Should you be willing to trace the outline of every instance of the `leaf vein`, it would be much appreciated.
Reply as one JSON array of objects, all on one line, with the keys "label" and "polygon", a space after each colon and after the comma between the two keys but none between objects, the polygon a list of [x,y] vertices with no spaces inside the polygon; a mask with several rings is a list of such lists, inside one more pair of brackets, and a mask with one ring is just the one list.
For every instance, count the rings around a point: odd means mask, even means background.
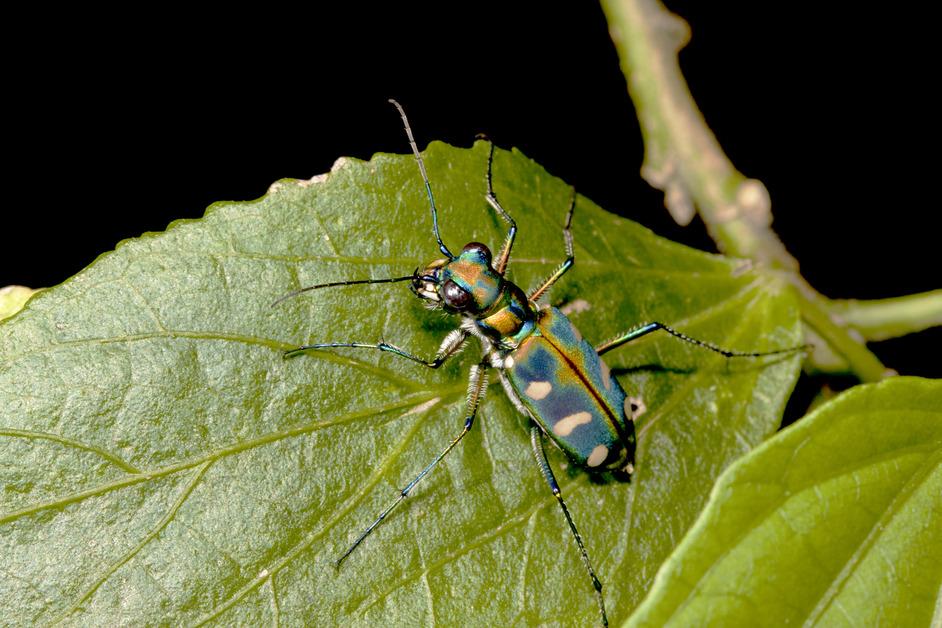
[{"label": "leaf vein", "polygon": [[156,311],[150,302],[133,283],[124,278],[119,282],[126,287],[139,298],[146,311],[147,311],[155,325],[162,331],[167,332],[166,328],[158,316]]},{"label": "leaf vein", "polygon": [[6,428],[0,428],[0,436],[16,437],[23,438],[32,438],[52,441],[69,447],[94,453],[98,455],[110,463],[129,473],[136,474],[141,473],[141,471],[115,454],[97,446],[85,443],[55,434],[38,431]]},{"label": "leaf vein", "polygon": [[927,456],[925,460],[898,491],[895,497],[884,509],[880,516],[876,518],[867,535],[847,560],[834,580],[822,594],[818,602],[810,612],[804,626],[817,625],[828,608],[835,602],[840,606],[840,602],[837,598],[849,579],[853,568],[857,566],[864,556],[870,552],[882,532],[886,529],[888,522],[901,512],[901,506],[909,499],[929,473],[938,467],[942,459],[942,451],[938,451],[933,455]]},{"label": "leaf vein", "polygon": [[[467,537],[464,543],[451,552],[445,554],[437,560],[427,565],[423,565],[423,572],[429,572],[440,568],[454,561],[478,548],[493,542],[521,527],[540,511],[552,505],[556,501],[548,498],[534,500],[532,507],[513,517],[507,519],[500,525],[474,537]],[[394,591],[403,587],[421,577],[423,573],[413,573],[401,579],[383,591],[376,594],[370,599],[365,600],[357,609],[357,613],[363,613]],[[573,481],[561,488],[569,499],[581,492],[577,483]]]},{"label": "leaf vein", "polygon": [[[786,487],[780,482],[769,482],[783,487],[782,496],[775,499],[766,506],[761,513],[756,513],[752,522],[746,527],[741,528],[728,542],[725,550],[711,561],[710,567],[698,577],[696,581],[687,583],[690,589],[685,597],[674,609],[670,617],[672,618],[682,611],[692,600],[698,584],[718,568],[720,564],[738,544],[778,511],[785,502],[799,495],[806,490],[815,489],[821,484],[841,476],[849,474],[878,462],[871,460],[864,460],[857,464],[843,468],[840,472],[824,477],[817,477],[807,484],[797,490],[790,490],[786,492]],[[891,452],[893,457],[921,450],[933,451],[938,449],[939,444],[935,443],[930,446],[923,446],[904,448]],[[913,473],[911,479],[907,481],[906,487],[920,473]],[[937,455],[928,459],[934,461],[940,456]],[[881,457],[880,462],[884,461],[885,457]],[[924,463],[923,467],[930,466]]]},{"label": "leaf vein", "polygon": [[[359,491],[346,500],[319,530],[310,532],[306,538],[289,550],[268,569],[265,578],[259,576],[247,582],[217,607],[194,622],[193,626],[201,626],[217,618],[262,584],[267,577],[276,575],[311,546],[314,542],[322,537],[344,517],[351,512],[385,475],[392,463],[402,455],[423,422],[417,419],[399,442],[397,446],[377,468],[367,482],[363,483]],[[456,395],[463,392],[463,387],[452,389],[451,394]],[[404,417],[413,414],[411,409],[400,416]]]},{"label": "leaf vein", "polygon": [[190,480],[185,486],[164,516],[140,542],[107,568],[104,573],[81,594],[75,600],[64,613],[52,621],[52,624],[58,624],[80,609],[85,602],[90,599],[102,584],[120,568],[134,558],[140,551],[160,534],[174,518],[200,481],[207,469],[213,464],[214,460],[208,460],[198,467]]},{"label": "leaf vein", "polygon": [[[705,369],[698,369],[684,380],[682,386],[673,388],[668,400],[655,411],[650,414],[648,419],[638,428],[638,440],[640,444],[647,431],[685,398],[688,392],[698,386],[703,378],[712,371]],[[746,294],[754,288],[756,281],[746,286],[730,299],[696,312],[693,316],[685,318],[676,323],[677,326],[692,326],[705,321],[737,303],[740,297]],[[723,342],[726,343],[735,338],[746,326],[740,324],[731,334],[727,335]],[[752,311],[750,307],[745,311]],[[662,364],[666,360],[660,360]]]},{"label": "leaf vein", "polygon": [[[0,525],[46,509],[63,507],[93,497],[148,481],[201,465],[209,461],[214,461],[252,449],[289,438],[306,434],[401,408],[410,408],[446,393],[440,391],[435,394],[427,394],[418,397],[411,395],[389,403],[341,415],[330,420],[310,423],[265,435],[221,448],[197,458],[183,461],[157,469],[149,470],[86,490],[70,494],[7,513],[0,516]],[[448,394],[457,394],[464,391],[464,386],[447,389]]]},{"label": "leaf vein", "polygon": [[532,550],[532,545],[537,522],[538,511],[534,511],[530,516],[527,522],[527,528],[524,537],[524,546],[521,551],[520,568],[518,578],[518,601],[517,606],[521,614],[525,613],[527,597],[526,594],[528,590],[527,583],[527,576]]},{"label": "leaf vein", "polygon": [[[190,340],[233,342],[253,346],[260,346],[282,352],[296,348],[297,345],[255,336],[205,331],[200,332],[177,330],[169,330],[100,338],[86,338],[60,342],[34,350],[8,357],[7,364],[24,357],[42,354],[57,350],[84,346],[90,344],[112,344],[140,342],[151,340],[184,338]],[[383,378],[403,387],[408,387],[414,390],[421,388],[422,384],[404,378],[393,371],[338,353],[327,351],[306,353],[307,356],[348,365]]]},{"label": "leaf vein", "polygon": [[280,607],[275,581],[274,574],[269,574],[268,578],[268,582],[271,595],[272,615],[272,622],[273,628],[280,628]]}]

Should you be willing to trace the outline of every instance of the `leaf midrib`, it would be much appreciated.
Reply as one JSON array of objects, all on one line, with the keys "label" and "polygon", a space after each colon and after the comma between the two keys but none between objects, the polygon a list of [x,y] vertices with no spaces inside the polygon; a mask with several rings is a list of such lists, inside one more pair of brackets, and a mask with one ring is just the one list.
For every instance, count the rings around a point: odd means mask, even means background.
[{"label": "leaf midrib", "polygon": [[914,471],[895,497],[884,509],[880,516],[876,518],[866,536],[859,544],[856,550],[850,555],[830,586],[823,592],[814,608],[809,613],[803,625],[808,626],[815,625],[841,593],[849,580],[854,569],[873,548],[877,540],[887,529],[891,521],[901,513],[905,504],[930,473],[942,463],[942,451],[939,447],[939,443],[935,443],[933,448],[937,452],[933,455],[927,456],[920,466]]}]

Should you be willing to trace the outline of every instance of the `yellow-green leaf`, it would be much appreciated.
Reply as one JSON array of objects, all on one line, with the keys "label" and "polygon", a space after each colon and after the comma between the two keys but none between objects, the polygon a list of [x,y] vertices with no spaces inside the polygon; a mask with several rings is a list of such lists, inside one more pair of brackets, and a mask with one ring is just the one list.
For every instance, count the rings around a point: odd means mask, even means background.
[{"label": "yellow-green leaf", "polygon": [[818,625],[835,626],[926,626],[938,624],[942,589],[942,381],[895,377],[878,384],[854,387],[742,458],[722,475],[700,520],[659,573],[653,591],[626,626],[699,625],[746,626]]},{"label": "yellow-green leaf", "polygon": [[0,320],[10,317],[21,309],[29,298],[36,291],[24,286],[12,285],[0,288]]}]

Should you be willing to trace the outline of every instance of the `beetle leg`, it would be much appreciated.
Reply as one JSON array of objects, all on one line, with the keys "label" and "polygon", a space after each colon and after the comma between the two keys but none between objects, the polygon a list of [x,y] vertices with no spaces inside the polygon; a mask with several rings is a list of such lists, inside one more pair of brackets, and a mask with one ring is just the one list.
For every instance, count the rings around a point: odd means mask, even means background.
[{"label": "beetle leg", "polygon": [[683,341],[723,355],[728,358],[735,357],[759,357],[792,353],[810,349],[811,345],[803,345],[777,350],[762,352],[744,352],[726,349],[712,343],[693,338],[660,322],[651,322],[640,325],[609,340],[596,347],[596,351],[600,356],[609,351],[657,330],[662,330],[674,337]]},{"label": "beetle leg", "polygon": [[469,379],[467,398],[467,413],[463,429],[439,455],[430,463],[410,482],[400,490],[399,495],[358,537],[336,562],[335,566],[339,568],[341,564],[387,516],[396,507],[407,497],[412,490],[463,438],[470,430],[473,424],[478,407],[485,394],[487,386],[487,362],[482,362],[471,368]]},{"label": "beetle leg", "polygon": [[284,357],[288,358],[310,350],[340,348],[365,348],[374,349],[395,354],[433,369],[440,367],[446,360],[460,352],[468,337],[468,332],[462,329],[456,329],[446,335],[433,359],[427,360],[386,342],[374,343],[344,342],[320,343],[301,346],[284,352]]},{"label": "beetle leg", "polygon": [[571,197],[569,206],[563,231],[565,247],[567,257],[553,273],[550,277],[543,281],[541,285],[529,295],[529,301],[535,302],[557,281],[574,265],[574,257],[573,240],[571,232],[571,222],[574,211],[576,198],[575,188],[571,188]]},{"label": "beetle leg", "polygon": [[602,586],[593,569],[581,537],[566,506],[557,482],[547,459],[543,445],[543,434],[537,425],[531,425],[531,443],[535,459],[545,480],[549,485],[566,519],[572,534],[578,546],[585,567],[592,582],[599,607],[603,626],[607,626],[608,622],[602,595]]},{"label": "beetle leg", "polygon": [[485,198],[488,203],[497,211],[500,216],[509,226],[508,232],[500,252],[494,264],[494,270],[503,276],[508,264],[517,229],[516,223],[506,210],[501,206],[493,190],[492,177],[492,166],[495,147],[493,143],[488,140],[490,144],[486,175],[487,191]]}]

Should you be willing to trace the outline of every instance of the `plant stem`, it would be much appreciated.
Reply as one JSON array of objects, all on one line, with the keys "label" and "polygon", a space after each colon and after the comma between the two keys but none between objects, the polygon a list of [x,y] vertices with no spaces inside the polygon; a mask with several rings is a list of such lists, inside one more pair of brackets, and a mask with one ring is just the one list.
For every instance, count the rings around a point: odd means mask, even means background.
[{"label": "plant stem", "polygon": [[[812,290],[808,291],[799,290],[799,301],[803,321],[807,324],[823,339],[827,342],[831,349],[847,362],[849,371],[865,382],[877,381],[885,377],[897,374],[893,370],[885,367],[874,354],[867,349],[863,338],[845,327],[826,310],[826,299]],[[834,370],[825,364],[814,364],[825,372]]]},{"label": "plant stem", "polygon": [[771,228],[772,218],[770,197],[763,183],[739,173],[727,157],[696,106],[679,67],[677,54],[689,39],[689,26],[656,0],[601,0],[632,100],[636,106],[645,142],[645,153],[642,175],[651,185],[665,191],[665,205],[679,224],[688,224],[697,210],[721,252],[751,259],[763,266],[785,270],[790,282],[798,288],[803,320],[846,362],[849,369],[863,381],[874,381],[891,374],[866,347],[864,338],[844,326],[830,311],[830,303],[798,274],[798,265]]},{"label": "plant stem", "polygon": [[831,312],[839,317],[862,334],[867,340],[876,341],[892,338],[924,330],[931,327],[942,325],[942,290],[935,290],[926,292],[894,298],[864,301],[858,300],[833,300],[828,305]]},{"label": "plant stem", "polygon": [[772,216],[768,192],[760,181],[744,177],[730,162],[696,106],[679,67],[677,54],[689,39],[689,25],[654,0],[603,0],[602,5],[608,17],[611,34],[618,51],[630,94],[637,109],[645,141],[645,153],[642,175],[651,185],[665,191],[665,205],[679,224],[688,224],[697,208],[721,252],[763,262],[774,267],[797,268],[796,263],[771,229]]}]

